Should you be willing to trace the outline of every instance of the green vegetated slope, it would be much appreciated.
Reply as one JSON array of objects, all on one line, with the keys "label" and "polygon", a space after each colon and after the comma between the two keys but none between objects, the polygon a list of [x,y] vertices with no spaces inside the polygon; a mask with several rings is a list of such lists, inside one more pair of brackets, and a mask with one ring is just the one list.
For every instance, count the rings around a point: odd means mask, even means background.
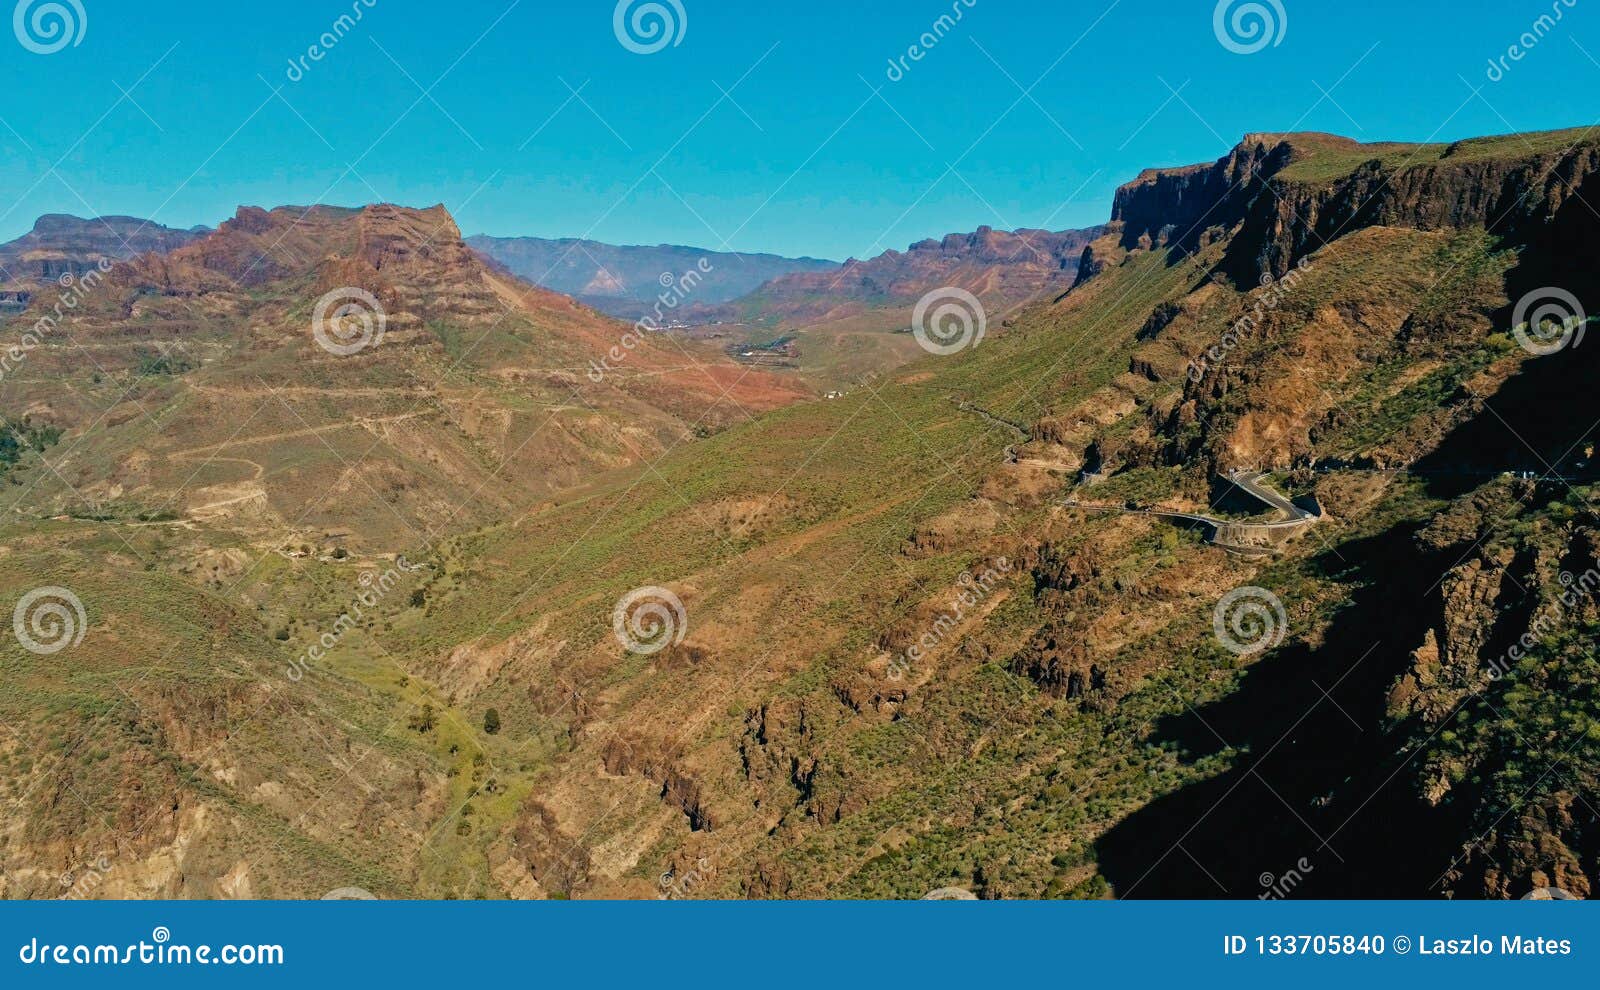
[{"label": "green vegetated slope", "polygon": [[[1546,884],[1585,894],[1594,871],[1593,588],[1564,602],[1562,576],[1593,569],[1598,525],[1590,505],[1588,348],[1534,359],[1511,341],[1510,309],[1523,293],[1550,284],[1592,297],[1592,262],[1565,247],[1594,236],[1583,198],[1597,149],[1536,136],[1454,165],[1443,151],[1322,168],[1323,138],[1249,141],[1213,168],[1148,175],[1126,189],[1075,290],[1024,311],[973,349],[856,380],[841,397],[772,411],[441,540],[297,683],[281,671],[328,630],[391,556],[288,542],[261,555],[231,533],[190,534],[88,522],[19,523],[0,566],[9,599],[56,573],[87,602],[90,636],[54,658],[4,653],[8,713],[51,699],[6,745],[22,813],[5,864],[8,896],[40,896],[46,881],[120,833],[133,805],[171,826],[127,845],[124,892],[214,894],[245,879],[257,895],[312,895],[346,885],[429,896],[911,896],[954,884],[987,896],[1261,896],[1294,869],[1294,896],[1516,896]],[[1280,490],[1316,495],[1325,519],[1270,557],[1240,560],[1156,519],[1065,508],[1062,499],[1244,515],[1216,476],[1239,466],[1270,469]],[[1285,638],[1265,653],[1236,657],[1212,631],[1217,600],[1246,585],[1267,589],[1284,604]],[[639,587],[667,588],[683,605],[683,641],[650,656],[627,652],[613,634],[613,605]],[[87,812],[41,799],[51,755],[72,765]],[[1212,209],[1154,224],[1170,184],[1216,192]],[[1485,199],[1476,183],[1508,173],[1523,177],[1479,218],[1447,204]],[[1392,185],[1405,191],[1377,222],[1361,203]],[[1495,661],[1532,629],[1536,643],[1501,674]],[[268,716],[222,732],[237,709]]]}]

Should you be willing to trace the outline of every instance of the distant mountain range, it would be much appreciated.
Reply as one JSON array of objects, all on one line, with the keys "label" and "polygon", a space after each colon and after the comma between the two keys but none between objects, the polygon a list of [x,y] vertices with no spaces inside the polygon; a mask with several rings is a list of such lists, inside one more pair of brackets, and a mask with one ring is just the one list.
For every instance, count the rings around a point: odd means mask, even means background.
[{"label": "distant mountain range", "polygon": [[1104,227],[1056,232],[1028,229],[1006,232],[983,226],[971,233],[958,233],[914,243],[904,252],[891,250],[865,261],[852,259],[833,271],[792,273],[770,281],[749,295],[715,310],[695,309],[702,322],[745,322],[776,327],[799,327],[840,320],[879,310],[897,319],[929,291],[950,285],[970,291],[995,313],[1057,290],[1063,292],[1073,284],[1084,249],[1106,231]]},{"label": "distant mountain range", "polygon": [[911,244],[905,251],[890,250],[867,260],[850,259],[844,263],[764,254],[732,254],[679,246],[637,247],[570,239],[470,237],[466,244],[518,277],[623,319],[636,319],[653,309],[669,275],[676,279],[705,262],[711,271],[676,307],[673,316],[685,324],[740,323],[763,328],[797,328],[876,314],[885,325],[897,323],[930,290],[953,285],[970,291],[996,312],[1073,284],[1084,248],[1105,231],[1103,227],[1055,232],[1028,228],[1006,233],[983,225],[972,233],[956,233]]},{"label": "distant mountain range", "polygon": [[819,273],[839,270],[838,262],[809,258],[790,258],[767,254],[737,254],[676,245],[623,246],[578,239],[506,238],[481,235],[467,238],[466,243],[516,276],[544,288],[568,295],[602,312],[632,321],[652,311],[670,276],[674,281],[694,269],[705,273],[684,301],[699,306],[722,304],[744,296],[770,280],[793,273]]},{"label": "distant mountain range", "polygon": [[125,260],[150,251],[164,253],[185,246],[210,232],[206,227],[180,230],[135,217],[110,216],[87,219],[65,214],[42,215],[28,234],[0,246],[0,281],[11,287],[53,281],[67,274],[80,274],[104,259]]},{"label": "distant mountain range", "polygon": [[[703,273],[673,308],[673,317],[687,324],[744,323],[763,328],[803,327],[874,313],[893,323],[925,293],[948,284],[968,289],[996,312],[1073,283],[1083,250],[1104,228],[1057,232],[1038,230],[998,231],[985,226],[974,232],[929,239],[864,260],[833,261],[762,254],[737,254],[676,245],[625,246],[580,239],[473,236],[464,243],[508,274],[575,299],[603,313],[631,321],[650,313],[663,293],[695,270]],[[212,231],[204,226],[183,230],[128,216],[86,218],[52,213],[40,217],[29,234],[0,246],[0,306],[20,306],[37,286],[90,269],[104,259],[122,261],[147,253],[165,254],[193,243]]]}]

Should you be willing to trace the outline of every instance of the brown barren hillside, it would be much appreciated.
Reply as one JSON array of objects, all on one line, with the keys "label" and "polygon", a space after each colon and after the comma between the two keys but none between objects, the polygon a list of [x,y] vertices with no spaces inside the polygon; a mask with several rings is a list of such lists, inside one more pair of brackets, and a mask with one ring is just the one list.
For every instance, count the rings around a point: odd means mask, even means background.
[{"label": "brown barren hillside", "polygon": [[[448,211],[379,205],[360,209],[244,208],[212,234],[169,253],[143,255],[71,284],[43,289],[11,332],[33,329],[39,342],[0,384],[8,413],[65,431],[57,462],[17,503],[47,514],[227,516],[262,536],[280,529],[337,529],[354,539],[415,540],[439,526],[481,523],[575,485],[806,395],[771,373],[737,367],[717,350],[657,336],[644,336],[571,300],[489,271],[465,245]],[[355,306],[348,319],[317,315],[324,299]],[[350,491],[380,495],[379,505],[349,511]],[[333,349],[318,345],[319,324]]]}]

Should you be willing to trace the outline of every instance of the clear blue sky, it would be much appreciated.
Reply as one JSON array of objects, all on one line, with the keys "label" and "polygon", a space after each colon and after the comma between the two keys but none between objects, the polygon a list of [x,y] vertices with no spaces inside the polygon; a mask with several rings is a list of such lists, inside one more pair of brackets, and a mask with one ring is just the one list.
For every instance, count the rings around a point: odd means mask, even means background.
[{"label": "clear blue sky", "polygon": [[[687,15],[681,44],[647,56],[626,50],[613,32],[614,0],[370,0],[217,4],[82,0],[88,25],[79,46],[36,55],[0,32],[7,98],[0,105],[0,239],[18,236],[42,212],[127,213],[178,226],[218,223],[242,204],[446,203],[469,234],[580,236],[625,243],[674,243],[843,258],[981,225],[1075,227],[1104,221],[1114,188],[1144,167],[1215,159],[1248,130],[1318,129],[1374,140],[1434,140],[1596,123],[1600,109],[1600,0],[1579,0],[1528,54],[1491,83],[1487,66],[1563,0],[1280,0],[1288,18],[1281,44],[1248,56],[1227,51],[1213,32],[1214,0],[970,0],[822,0],[785,4],[727,0],[680,0]],[[289,81],[289,64],[355,5],[364,16],[298,83]],[[888,66],[957,4],[964,16],[898,83],[888,80]]]}]

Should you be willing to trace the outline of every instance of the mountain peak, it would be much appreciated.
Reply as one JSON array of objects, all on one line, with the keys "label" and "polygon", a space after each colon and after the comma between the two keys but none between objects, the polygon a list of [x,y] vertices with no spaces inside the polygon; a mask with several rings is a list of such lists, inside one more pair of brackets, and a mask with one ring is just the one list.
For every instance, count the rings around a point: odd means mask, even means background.
[{"label": "mountain peak", "polygon": [[47,283],[69,274],[80,274],[105,261],[122,261],[149,252],[166,253],[190,243],[209,232],[206,228],[179,230],[137,217],[114,215],[86,218],[60,212],[38,216],[30,232],[13,241],[0,245],[0,279],[6,284]]}]

